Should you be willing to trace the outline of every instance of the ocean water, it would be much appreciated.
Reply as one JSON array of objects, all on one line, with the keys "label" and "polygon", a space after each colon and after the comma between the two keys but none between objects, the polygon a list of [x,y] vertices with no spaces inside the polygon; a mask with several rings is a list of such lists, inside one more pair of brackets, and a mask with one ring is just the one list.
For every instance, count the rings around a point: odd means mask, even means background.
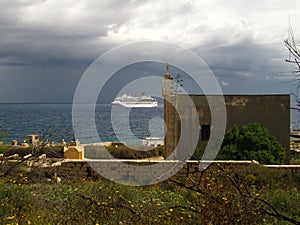
[{"label": "ocean water", "polygon": [[294,130],[300,130],[300,111],[299,111],[292,109],[290,115],[290,128]]},{"label": "ocean water", "polygon": [[[11,143],[11,140],[16,140],[22,143],[28,134],[39,134],[45,140],[52,142],[59,142],[64,138],[67,142],[73,139],[72,110],[72,104],[0,104],[0,131],[6,131],[8,134],[1,139],[6,143]],[[124,142],[129,145],[140,145],[142,138],[150,136],[163,137],[164,133],[163,112],[163,106],[161,105],[156,108],[140,108],[132,109],[128,112],[124,108],[119,106],[113,111],[111,104],[97,104],[95,108],[95,123],[97,130],[97,136],[89,136],[90,124],[87,123],[84,129],[75,130],[76,138],[83,143],[92,143],[100,141],[119,141]],[[82,112],[82,117],[80,119],[84,125],[87,113]],[[124,126],[129,129],[121,129]]]},{"label": "ocean water", "polygon": [[[164,137],[163,107],[161,104],[158,108],[142,109],[133,109],[129,112],[124,108],[119,106],[113,110],[111,104],[97,104],[95,110],[95,120],[97,131],[97,136],[90,135],[89,129],[93,124],[85,123],[87,114],[83,111],[80,119],[85,126],[79,130],[75,129],[76,137],[83,143],[92,143],[100,141],[119,141],[124,142],[129,145],[140,145],[142,138],[151,136]],[[12,139],[22,143],[28,134],[38,134],[45,137],[43,139],[52,142],[59,142],[63,139],[70,141],[73,137],[72,112],[72,104],[0,104],[0,131],[6,131],[8,134],[1,139],[6,143],[11,143]],[[300,112],[291,109],[291,128],[300,130]]]}]

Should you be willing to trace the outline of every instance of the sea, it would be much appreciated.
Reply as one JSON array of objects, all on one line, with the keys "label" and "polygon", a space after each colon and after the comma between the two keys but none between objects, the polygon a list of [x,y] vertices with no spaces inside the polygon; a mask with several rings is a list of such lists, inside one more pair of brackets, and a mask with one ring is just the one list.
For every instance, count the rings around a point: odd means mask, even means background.
[{"label": "sea", "polygon": [[[129,113],[123,108],[119,106],[117,118],[111,104],[97,104],[95,107],[95,122],[97,135],[89,135],[89,129],[82,129],[78,131],[72,123],[72,104],[0,104],[0,131],[6,134],[0,139],[5,143],[10,144],[12,140],[16,140],[20,143],[24,141],[29,134],[38,134],[44,140],[51,142],[58,143],[64,140],[68,142],[74,138],[78,139],[82,143],[109,142],[123,142],[127,144],[136,146],[141,145],[142,138],[149,137],[159,137],[163,138],[164,134],[163,108],[162,104],[155,108],[132,108]],[[291,109],[290,125],[291,129],[300,130],[300,112]],[[82,122],[85,119],[83,114]],[[120,127],[126,127],[120,130]]]},{"label": "sea", "polygon": [[[72,104],[0,104],[0,132],[6,132],[1,141],[5,143],[10,144],[12,140],[17,140],[19,144],[25,141],[27,135],[34,134],[38,134],[43,140],[51,142],[58,143],[64,140],[69,143],[74,137],[82,143],[111,142],[122,142],[131,145],[137,146],[141,145],[142,139],[146,137],[159,137],[163,138],[164,134],[163,109],[163,105],[160,105],[156,108],[134,108],[129,111],[121,106],[113,106],[110,104],[97,104],[95,107],[95,123],[98,134],[91,136],[88,128],[77,130],[72,123]],[[89,113],[83,113],[82,118],[83,124],[86,118],[83,118]],[[116,110],[112,110],[113,107],[120,107]],[[119,129],[123,126],[129,129]]]}]

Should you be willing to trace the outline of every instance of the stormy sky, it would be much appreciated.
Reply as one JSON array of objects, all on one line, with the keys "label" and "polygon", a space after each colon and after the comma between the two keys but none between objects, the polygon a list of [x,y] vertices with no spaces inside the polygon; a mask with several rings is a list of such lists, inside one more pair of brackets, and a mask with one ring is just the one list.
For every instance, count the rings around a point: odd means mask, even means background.
[{"label": "stormy sky", "polygon": [[[289,55],[282,42],[286,39],[289,25],[289,17],[294,31],[296,40],[300,40],[300,1],[296,0],[285,1],[281,0],[234,0],[226,1],[218,0],[202,1],[183,0],[175,1],[167,0],[163,1],[155,0],[63,0],[0,0],[0,103],[29,102],[72,102],[76,87],[80,79],[93,61],[106,52],[117,46],[144,40],[165,42],[181,46],[195,52],[206,62],[217,78],[224,93],[286,93],[295,92],[296,88],[294,81],[293,67],[284,61]],[[150,69],[148,65],[138,67],[140,73],[149,73],[164,74],[166,68],[160,63]],[[131,74],[133,69],[128,69],[121,78],[126,80]]]}]

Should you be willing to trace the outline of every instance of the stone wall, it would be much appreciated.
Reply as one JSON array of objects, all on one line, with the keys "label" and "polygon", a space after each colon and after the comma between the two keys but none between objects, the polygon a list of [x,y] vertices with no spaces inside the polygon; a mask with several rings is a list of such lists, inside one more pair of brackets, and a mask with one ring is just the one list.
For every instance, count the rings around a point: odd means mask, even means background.
[{"label": "stone wall", "polygon": [[[110,173],[115,181],[120,180],[124,178],[132,177],[133,181],[138,182],[140,178],[146,179],[145,174],[149,171],[149,167],[145,167],[159,162],[159,166],[155,172],[159,174],[162,172],[175,165],[179,165],[178,161],[172,160],[157,161],[135,160],[95,160],[91,161],[79,160],[65,160],[53,167],[56,172],[58,176],[69,178],[83,178],[92,177],[97,178],[102,176],[96,171],[102,171]],[[189,160],[176,174],[172,176],[175,179],[191,175],[195,176],[200,174],[199,171],[199,161]],[[224,168],[228,167],[238,169],[242,169],[246,167],[255,163],[251,161],[214,161],[213,164],[219,164]],[[267,165],[264,167],[274,168],[280,170],[285,170],[289,171],[293,173],[300,173],[300,165]],[[133,165],[138,166],[144,168],[138,172],[134,170],[129,173],[124,164],[130,166],[128,165]],[[203,170],[208,163],[203,163]]]},{"label": "stone wall", "polygon": [[295,142],[297,141],[291,141],[290,144],[290,149],[293,150],[300,150],[300,142],[299,141]]}]

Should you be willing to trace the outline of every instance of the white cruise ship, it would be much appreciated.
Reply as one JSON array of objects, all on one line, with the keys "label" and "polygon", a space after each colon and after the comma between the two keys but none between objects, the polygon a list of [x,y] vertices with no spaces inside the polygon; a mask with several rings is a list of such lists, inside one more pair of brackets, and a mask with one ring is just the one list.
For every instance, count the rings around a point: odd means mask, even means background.
[{"label": "white cruise ship", "polygon": [[120,105],[127,108],[153,108],[158,106],[158,101],[150,96],[148,96],[143,93],[142,94],[140,97],[134,97],[130,95],[124,94],[122,96],[115,98],[115,100],[111,103],[114,105]]}]

